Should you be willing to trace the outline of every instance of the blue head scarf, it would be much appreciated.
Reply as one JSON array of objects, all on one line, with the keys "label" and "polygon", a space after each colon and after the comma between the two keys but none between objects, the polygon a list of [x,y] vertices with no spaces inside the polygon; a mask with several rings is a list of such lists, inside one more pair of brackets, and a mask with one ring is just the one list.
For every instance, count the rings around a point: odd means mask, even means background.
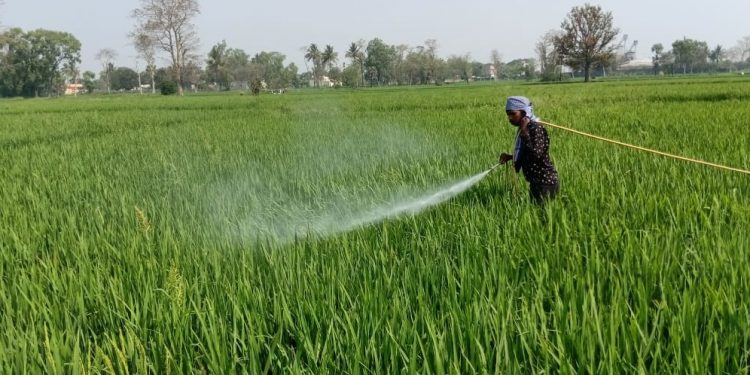
[{"label": "blue head scarf", "polygon": [[[522,96],[511,96],[507,98],[506,105],[506,111],[524,111],[527,117],[532,121],[537,121],[540,119],[534,115],[532,102],[527,98]],[[513,160],[515,165],[519,160],[523,142],[520,136],[520,129],[517,135],[513,155]]]},{"label": "blue head scarf", "polygon": [[524,111],[527,117],[532,121],[537,121],[540,119],[533,114],[533,106],[531,102],[528,98],[521,96],[511,96],[507,98],[505,107],[507,112],[508,110],[515,111]]}]

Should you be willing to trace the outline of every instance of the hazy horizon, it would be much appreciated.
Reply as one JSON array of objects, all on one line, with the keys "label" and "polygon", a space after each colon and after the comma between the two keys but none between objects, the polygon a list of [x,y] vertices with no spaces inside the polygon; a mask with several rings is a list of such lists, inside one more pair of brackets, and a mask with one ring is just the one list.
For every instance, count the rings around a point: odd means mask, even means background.
[{"label": "hazy horizon", "polygon": [[[341,0],[333,0],[322,2],[245,4],[229,0],[217,0],[209,3],[200,1],[201,13],[193,21],[200,39],[199,55],[201,64],[205,65],[205,56],[212,46],[224,40],[229,47],[242,49],[251,56],[262,51],[277,51],[287,56],[285,63],[294,62],[302,73],[307,70],[301,49],[313,42],[322,48],[329,43],[338,52],[339,64],[347,61],[344,55],[350,43],[362,39],[368,41],[376,37],[391,45],[405,44],[411,47],[422,45],[426,39],[437,39],[439,57],[469,54],[474,61],[489,62],[492,49],[497,49],[505,62],[519,58],[535,57],[534,45],[546,31],[557,29],[572,7],[584,5],[584,1],[510,0],[499,4],[486,0],[479,0],[469,9],[459,3],[440,0],[428,2],[384,0],[369,8]],[[709,10],[672,0],[659,2],[635,0],[629,2],[604,0],[588,2],[611,12],[621,35],[628,34],[628,46],[637,39],[636,58],[649,58],[652,44],[661,43],[669,50],[672,42],[684,37],[707,42],[710,48],[721,45],[728,50],[750,32],[738,30],[750,8],[750,2],[735,0],[716,0]],[[141,4],[136,0],[105,2],[90,0],[74,0],[63,2],[44,0],[5,0],[5,4],[0,5],[0,23],[3,28],[19,27],[26,31],[40,28],[71,33],[82,43],[81,70],[101,71],[101,65],[94,57],[102,48],[111,48],[118,53],[115,65],[136,68],[136,53],[127,36],[133,29],[134,21],[129,14]],[[157,66],[168,66],[167,59],[159,59]]]}]

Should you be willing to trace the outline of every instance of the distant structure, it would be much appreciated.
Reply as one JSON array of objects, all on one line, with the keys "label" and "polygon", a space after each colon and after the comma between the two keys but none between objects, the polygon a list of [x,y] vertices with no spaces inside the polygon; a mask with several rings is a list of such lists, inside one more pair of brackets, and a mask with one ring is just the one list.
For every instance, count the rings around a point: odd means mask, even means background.
[{"label": "distant structure", "polygon": [[488,79],[495,80],[497,79],[497,71],[495,65],[490,63],[491,64],[484,64],[483,67],[482,71],[483,77],[487,77]]},{"label": "distant structure", "polygon": [[644,72],[652,69],[652,62],[650,58],[642,59],[637,59],[636,50],[639,41],[635,40],[628,46],[628,34],[624,34],[622,39],[617,46],[617,52],[619,64],[618,70],[625,72]]},{"label": "distant structure", "polygon": [[[320,88],[321,87],[329,87],[340,86],[342,85],[340,81],[333,80],[330,77],[323,75],[318,83]],[[314,78],[309,80],[309,84],[310,88],[315,86],[315,82]]]},{"label": "distant structure", "polygon": [[638,44],[638,40],[634,40],[630,46],[628,46],[628,34],[624,34],[622,40],[618,43],[617,48],[617,53],[623,64],[636,59],[636,49]]},{"label": "distant structure", "polygon": [[70,83],[65,86],[65,90],[64,94],[67,95],[76,95],[83,92],[84,88],[83,84],[77,83]]}]

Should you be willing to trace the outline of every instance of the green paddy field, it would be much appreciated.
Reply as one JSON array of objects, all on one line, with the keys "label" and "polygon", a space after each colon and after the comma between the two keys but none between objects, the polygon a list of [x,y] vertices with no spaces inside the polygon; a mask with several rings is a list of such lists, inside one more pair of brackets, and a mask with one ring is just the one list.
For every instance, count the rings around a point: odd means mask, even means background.
[{"label": "green paddy field", "polygon": [[552,158],[561,175],[561,196],[541,209],[529,203],[526,181],[503,166],[457,197],[419,212],[357,225],[362,215],[480,173],[495,165],[498,153],[510,151],[515,134],[500,105],[508,95],[528,95],[542,120],[617,140],[746,170],[750,169],[750,79],[743,77],[703,77],[546,85],[513,83],[435,87],[300,91],[279,95],[102,96],[0,101],[0,373],[94,374],[273,373],[389,374],[644,373],[744,374],[750,371],[750,176],[643,153],[549,128]]}]

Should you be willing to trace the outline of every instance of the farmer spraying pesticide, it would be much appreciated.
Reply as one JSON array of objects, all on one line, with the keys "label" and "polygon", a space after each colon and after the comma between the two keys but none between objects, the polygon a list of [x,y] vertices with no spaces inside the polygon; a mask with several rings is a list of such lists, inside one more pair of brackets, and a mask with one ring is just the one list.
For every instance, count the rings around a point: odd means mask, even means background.
[{"label": "farmer spraying pesticide", "polygon": [[558,174],[549,156],[549,148],[550,142],[546,131],[534,114],[532,104],[525,96],[512,96],[507,98],[505,107],[507,116],[510,123],[518,128],[513,154],[501,153],[499,161],[500,165],[512,160],[516,171],[522,170],[525,178],[530,183],[530,197],[535,204],[543,204],[545,200],[554,198],[559,191],[559,183]]}]

